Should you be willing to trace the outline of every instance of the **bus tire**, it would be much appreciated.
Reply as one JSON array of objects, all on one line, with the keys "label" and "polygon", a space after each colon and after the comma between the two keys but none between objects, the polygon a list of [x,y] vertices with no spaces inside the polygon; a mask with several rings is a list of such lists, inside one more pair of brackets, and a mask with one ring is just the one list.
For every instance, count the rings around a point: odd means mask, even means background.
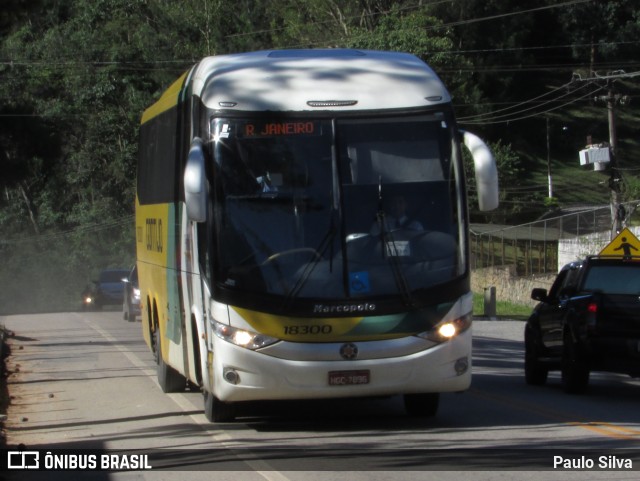
[{"label": "bus tire", "polygon": [[439,405],[439,393],[421,393],[417,394],[404,394],[404,404],[406,412],[409,416],[420,417],[434,417],[437,413]]},{"label": "bus tire", "polygon": [[221,401],[212,394],[204,390],[204,410],[207,420],[211,422],[230,422],[235,420],[236,414],[235,404]]},{"label": "bus tire", "polygon": [[159,337],[159,330],[157,327],[154,334],[155,340],[157,368],[157,378],[161,389],[164,393],[181,392],[185,390],[186,386],[186,378],[174,369],[166,364],[163,359],[161,351],[161,345]]}]

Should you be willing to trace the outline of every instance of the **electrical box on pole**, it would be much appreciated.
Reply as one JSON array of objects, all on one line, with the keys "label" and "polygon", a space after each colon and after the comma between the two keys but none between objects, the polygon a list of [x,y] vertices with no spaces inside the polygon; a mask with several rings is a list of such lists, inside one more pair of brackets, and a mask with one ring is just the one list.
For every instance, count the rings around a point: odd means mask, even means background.
[{"label": "electrical box on pole", "polygon": [[610,161],[611,158],[609,146],[588,146],[584,149],[579,151],[580,165],[594,165],[594,171],[600,171],[605,170],[606,166]]}]

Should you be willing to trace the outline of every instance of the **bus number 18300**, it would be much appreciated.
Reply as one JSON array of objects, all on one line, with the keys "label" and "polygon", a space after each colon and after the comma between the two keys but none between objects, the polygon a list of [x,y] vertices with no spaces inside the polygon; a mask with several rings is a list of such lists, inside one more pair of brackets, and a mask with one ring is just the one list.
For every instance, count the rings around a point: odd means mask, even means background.
[{"label": "bus number 18300", "polygon": [[284,335],[311,335],[330,334],[332,331],[332,326],[327,324],[323,325],[292,325],[284,326]]}]

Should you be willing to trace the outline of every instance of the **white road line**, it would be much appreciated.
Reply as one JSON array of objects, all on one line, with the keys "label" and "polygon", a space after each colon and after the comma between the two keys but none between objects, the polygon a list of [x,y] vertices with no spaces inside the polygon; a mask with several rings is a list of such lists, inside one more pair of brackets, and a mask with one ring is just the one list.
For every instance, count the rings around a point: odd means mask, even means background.
[{"label": "white road line", "polygon": [[[141,360],[119,343],[119,341],[114,337],[95,323],[78,315],[88,326],[100,334],[104,339],[113,344],[113,347],[128,359],[132,364],[143,372],[147,376],[155,380],[156,378],[156,371],[148,368],[146,363]],[[241,460],[268,481],[291,481],[290,479],[278,471],[272,468],[266,461],[258,460]],[[204,408],[201,406],[196,406],[186,395],[179,393],[166,394],[184,413]],[[234,452],[233,439],[225,430],[221,429],[216,433],[209,435],[217,445],[221,445],[226,448],[232,453]],[[205,427],[209,427],[210,423],[203,414],[191,414],[189,417],[202,429],[208,431]]]}]

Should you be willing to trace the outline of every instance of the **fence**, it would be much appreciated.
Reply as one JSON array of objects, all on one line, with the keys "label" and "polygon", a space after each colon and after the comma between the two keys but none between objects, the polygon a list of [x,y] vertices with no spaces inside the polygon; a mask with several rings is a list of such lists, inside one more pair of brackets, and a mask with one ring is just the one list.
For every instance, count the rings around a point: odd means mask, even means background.
[{"label": "fence", "polygon": [[[519,304],[534,305],[529,296],[532,287],[549,287],[560,267],[567,263],[601,251],[611,239],[611,210],[609,206],[604,206],[587,210],[583,210],[518,226],[502,226],[486,224],[472,224],[470,240],[472,267],[472,287],[475,292],[481,293],[489,286],[496,287],[496,295],[499,300],[507,300]],[[639,202],[635,201],[625,204],[626,212],[633,213]],[[636,234],[640,233],[640,228],[629,228]]]},{"label": "fence", "polygon": [[561,247],[564,242],[583,238],[588,235],[599,234],[610,235],[611,223],[610,208],[606,206],[586,211],[581,211],[518,226],[504,226],[472,224],[471,235],[472,269],[501,266],[515,266],[517,276],[527,276],[536,274],[557,273],[561,256]]}]

